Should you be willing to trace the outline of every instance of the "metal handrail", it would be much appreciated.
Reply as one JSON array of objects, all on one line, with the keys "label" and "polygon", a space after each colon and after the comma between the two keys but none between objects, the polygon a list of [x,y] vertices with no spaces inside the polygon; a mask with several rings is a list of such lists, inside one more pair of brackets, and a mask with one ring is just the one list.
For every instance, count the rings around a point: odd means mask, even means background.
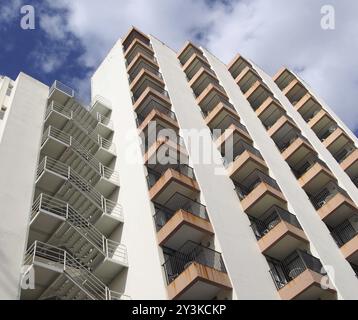
[{"label": "metal handrail", "polygon": [[90,112],[92,111],[96,103],[97,102],[98,102],[105,106],[109,109],[112,109],[112,105],[110,101],[102,96],[100,95],[96,95],[94,98],[90,108]]},{"label": "metal handrail", "polygon": [[25,262],[27,265],[29,258],[34,264],[38,259],[42,265],[46,264],[50,267],[56,266],[62,269],[66,276],[73,281],[75,285],[79,287],[84,292],[93,300],[108,300],[108,287],[98,278],[80,263],[78,260],[65,250],[36,240],[33,245],[26,251],[25,258]]},{"label": "metal handrail", "polygon": [[45,170],[51,171],[61,176],[66,179],[70,182],[93,203],[105,213],[118,218],[122,220],[122,210],[121,206],[117,203],[107,199],[101,194],[89,183],[78,174],[69,166],[66,165],[47,156],[41,161],[38,167],[37,174],[37,180]]},{"label": "metal handrail", "polygon": [[293,169],[294,175],[295,173],[296,178],[300,178],[313,167],[317,164],[319,164],[323,166],[324,168],[329,169],[325,162],[324,162],[320,159],[318,157],[313,160],[314,161],[304,163],[298,170]]},{"label": "metal handrail", "polygon": [[358,235],[358,230],[355,229],[351,222],[347,219],[339,225],[334,228],[331,232],[332,235],[338,246],[341,247],[348,242]]},{"label": "metal handrail", "polygon": [[203,265],[221,272],[227,272],[223,261],[221,253],[209,248],[203,246],[199,244],[192,241],[188,241],[163,263],[163,267],[165,271],[168,285],[173,281],[185,270],[193,263],[197,263]]},{"label": "metal handrail", "polygon": [[49,91],[51,95],[54,90],[57,89],[63,92],[69,96],[72,97],[76,96],[75,95],[75,93],[73,89],[57,80],[55,80],[51,87]]},{"label": "metal handrail", "polygon": [[108,239],[92,224],[67,203],[48,195],[41,193],[35,201],[32,207],[31,220],[41,211],[47,212],[65,219],[69,224],[73,228],[83,237],[88,241],[100,252],[106,257],[115,258],[116,260],[120,260],[127,265],[127,254],[125,246],[113,240]]},{"label": "metal handrail", "polygon": [[322,191],[321,191],[316,195],[310,197],[310,199],[316,210],[320,209],[322,207],[331,199],[336,195],[339,193],[344,195],[345,197],[349,198],[349,196],[347,192],[343,189],[337,185],[335,185],[333,190],[329,190],[327,187],[323,187]]},{"label": "metal handrail", "polygon": [[53,138],[63,143],[69,147],[72,147],[75,153],[77,154],[93,168],[98,174],[107,179],[115,183],[119,183],[119,173],[112,169],[105,166],[85,147],[75,139],[71,136],[52,126],[49,126],[44,133],[43,136],[41,145],[43,145],[48,137]]}]

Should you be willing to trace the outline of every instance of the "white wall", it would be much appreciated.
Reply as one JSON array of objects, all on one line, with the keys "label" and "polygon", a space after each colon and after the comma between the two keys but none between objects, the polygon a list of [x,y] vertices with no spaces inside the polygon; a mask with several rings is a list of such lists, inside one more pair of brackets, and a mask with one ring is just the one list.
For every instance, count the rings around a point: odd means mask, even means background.
[{"label": "white wall", "polygon": [[323,265],[334,267],[328,269],[330,278],[342,299],[358,299],[358,281],[352,269],[341,253],[330,234],[327,228],[320,218],[304,191],[299,185],[296,179],[271,138],[270,138],[261,122],[242,93],[225,65],[215,57],[207,51],[203,49],[212,67],[231,100],[246,127],[268,165],[273,176],[279,185],[293,212],[297,217],[312,245],[314,250],[318,255]]},{"label": "white wall", "polygon": [[[268,264],[259,249],[255,236],[251,229],[249,219],[243,211],[238,196],[234,190],[234,186],[227,174],[223,175],[214,174],[218,166],[214,164],[193,163],[196,177],[201,190],[203,199],[207,207],[208,214],[214,230],[217,243],[216,250],[221,251],[230,278],[234,289],[234,298],[241,299],[278,299],[277,291],[270,276]],[[215,163],[220,163],[221,154],[212,145],[212,141],[209,130],[203,120],[190,87],[176,57],[176,53],[155,38],[151,37],[152,44],[164,79],[181,129],[194,129],[194,131],[203,130],[206,137],[205,141],[210,141],[207,147],[215,149],[214,157]],[[187,147],[189,146],[189,138],[184,135],[184,139]],[[194,151],[189,148],[188,152],[192,159]]]},{"label": "white wall", "polygon": [[120,199],[124,212],[124,223],[121,242],[127,246],[129,263],[128,271],[119,276],[111,285],[111,289],[121,291],[135,299],[167,299],[167,293],[161,266],[162,260],[157,241],[148,191],[145,176],[143,162],[131,99],[124,57],[120,40],[118,41],[95,73],[92,78],[92,97],[100,95],[109,100],[112,104],[113,109],[111,118],[113,122],[115,133],[113,138],[117,151],[117,161],[114,169],[118,171],[120,176]]},{"label": "white wall", "polygon": [[20,276],[27,236],[30,212],[34,188],[34,184],[42,130],[44,114],[48,95],[48,87],[21,72],[14,85],[14,95],[4,134],[0,146],[0,214],[1,218],[0,229],[0,299],[18,299],[20,292]]}]

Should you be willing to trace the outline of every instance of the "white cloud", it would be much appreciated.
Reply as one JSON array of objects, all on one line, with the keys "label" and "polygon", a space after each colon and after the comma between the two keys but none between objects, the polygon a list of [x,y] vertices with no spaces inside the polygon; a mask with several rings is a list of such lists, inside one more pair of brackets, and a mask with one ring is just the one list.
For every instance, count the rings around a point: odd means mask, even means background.
[{"label": "white cloud", "polygon": [[321,15],[320,10],[322,5],[327,4],[327,0],[248,0],[232,1],[186,0],[178,1],[156,0],[137,0],[127,1],[109,0],[105,1],[83,0],[65,0],[47,1],[52,8],[68,9],[65,22],[61,19],[49,16],[42,22],[47,28],[56,31],[47,34],[57,40],[69,32],[80,40],[85,50],[80,62],[87,67],[95,68],[118,38],[126,33],[132,24],[147,32],[153,34],[177,51],[186,40],[200,37],[200,41],[211,51],[227,63],[238,52],[253,60],[267,71],[272,74],[284,65],[296,70],[331,106],[351,128],[358,128],[358,109],[355,103],[358,98],[358,61],[356,57],[358,50],[358,19],[354,16],[358,11],[358,2],[354,0],[330,0],[336,11],[336,29],[332,31],[324,31],[320,26]]},{"label": "white cloud", "polygon": [[22,4],[23,0],[13,0],[11,1],[7,1],[7,3],[5,4],[1,4],[0,13],[0,29],[6,27],[8,23],[12,21],[16,18],[18,18],[19,22],[19,26],[20,24],[20,16],[21,18],[20,12],[20,8]]}]

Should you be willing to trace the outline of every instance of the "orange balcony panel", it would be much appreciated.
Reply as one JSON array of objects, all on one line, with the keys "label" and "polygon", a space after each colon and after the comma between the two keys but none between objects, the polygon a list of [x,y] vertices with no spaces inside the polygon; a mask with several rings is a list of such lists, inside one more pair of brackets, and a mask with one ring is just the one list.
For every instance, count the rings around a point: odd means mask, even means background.
[{"label": "orange balcony panel", "polygon": [[135,39],[129,46],[125,52],[124,55],[127,61],[127,64],[131,64],[131,63],[138,53],[141,53],[151,58],[154,58],[154,53],[151,47],[145,43],[138,39]]},{"label": "orange balcony panel", "polygon": [[310,193],[314,193],[320,190],[321,189],[331,181],[336,181],[335,177],[329,169],[319,162],[317,162],[306,172],[299,178],[299,182],[301,186],[306,192]]},{"label": "orange balcony panel", "polygon": [[355,205],[352,200],[342,193],[337,193],[331,198],[317,211],[319,215],[324,222],[329,225],[337,225],[341,221],[347,219],[354,214],[358,214],[358,209]]},{"label": "orange balcony panel", "polygon": [[196,198],[196,195],[201,192],[197,182],[193,179],[173,169],[169,168],[165,172],[149,191],[149,195],[151,200],[159,203],[163,203],[173,195],[177,192],[191,199]]},{"label": "orange balcony panel", "polygon": [[351,153],[348,157],[341,162],[341,166],[344,171],[346,171],[347,174],[352,177],[358,174],[358,149],[357,149]]},{"label": "orange balcony panel", "polygon": [[170,117],[166,114],[159,111],[155,109],[153,109],[144,120],[138,128],[139,133],[144,131],[148,126],[151,122],[155,122],[161,126],[162,127],[172,129],[178,132],[179,128],[177,121]]},{"label": "orange balcony panel", "polygon": [[310,154],[316,154],[316,152],[308,141],[303,138],[299,137],[285,149],[282,153],[282,155],[286,162],[288,162],[292,167]]},{"label": "orange balcony panel", "polygon": [[262,122],[269,125],[275,123],[281,116],[285,114],[285,110],[284,109],[281,105],[276,99],[272,97],[268,97],[256,111],[256,115],[259,117]]},{"label": "orange balcony panel", "polygon": [[165,95],[160,93],[156,90],[152,88],[148,87],[144,91],[139,98],[138,98],[133,107],[135,111],[139,113],[149,105],[153,100],[158,102],[160,104],[166,106],[170,109],[171,105],[170,99]]},{"label": "orange balcony panel", "polygon": [[219,103],[207,116],[205,119],[205,122],[207,126],[213,129],[221,127],[227,117],[231,117],[240,122],[240,118],[237,112],[232,107],[228,107],[227,105],[223,103]]},{"label": "orange balcony panel", "polygon": [[235,79],[242,71],[246,66],[252,67],[251,63],[250,63],[243,57],[239,54],[228,64],[228,69],[231,74],[234,78]]},{"label": "orange balcony panel", "polygon": [[195,45],[191,42],[188,41],[184,46],[179,52],[177,55],[177,56],[183,66],[192,56],[192,55],[196,53],[196,54],[200,55],[204,58],[202,50]]},{"label": "orange balcony panel", "polygon": [[192,78],[201,68],[205,68],[210,71],[210,66],[206,59],[200,54],[196,53],[194,53],[183,66],[183,70],[186,74],[189,79],[193,79]]},{"label": "orange balcony panel", "polygon": [[228,103],[228,98],[225,91],[219,86],[211,83],[207,87],[197,98],[196,100],[198,105],[200,106],[203,111],[207,112],[211,110],[221,102],[224,103]]},{"label": "orange balcony panel", "polygon": [[331,152],[334,153],[341,149],[342,148],[349,142],[351,142],[351,140],[347,134],[340,128],[338,128],[328,136],[323,142],[324,146]]},{"label": "orange balcony panel", "polygon": [[233,162],[231,163],[227,169],[231,179],[235,180],[235,181],[239,179],[243,180],[251,173],[256,169],[257,169],[263,172],[267,172],[268,170],[267,166],[264,160],[251,152],[246,150]]},{"label": "orange balcony panel", "polygon": [[150,43],[150,40],[148,36],[136,28],[134,27],[132,27],[123,39],[122,42],[122,44],[125,51],[136,38],[144,43]]},{"label": "orange balcony panel", "polygon": [[274,75],[273,79],[280,89],[283,90],[296,78],[295,75],[291,74],[293,73],[285,67],[283,67]]},{"label": "orange balcony panel", "polygon": [[222,272],[195,262],[193,262],[172,282],[167,286],[168,295],[169,299],[197,300],[208,299],[212,299],[216,296],[218,292],[224,289],[228,290],[232,289],[230,280],[227,273]]},{"label": "orange balcony panel", "polygon": [[278,224],[265,235],[259,239],[258,244],[262,252],[266,255],[279,260],[285,257],[303,244],[305,244],[309,242],[303,230],[285,221],[281,220]]},{"label": "orange balcony panel", "polygon": [[358,235],[355,236],[341,247],[341,251],[344,256],[349,262],[355,264],[355,266],[358,262]]},{"label": "orange balcony panel", "polygon": [[210,222],[208,220],[192,214],[184,210],[180,209],[170,219],[158,232],[157,235],[159,245],[164,245],[173,249],[178,249],[185,241],[190,240],[196,242],[200,242],[204,237],[208,235],[210,236],[214,234],[214,232]]},{"label": "orange balcony panel", "polygon": [[223,133],[216,141],[216,145],[221,148],[224,147],[226,141],[227,141],[232,138],[232,142],[234,146],[240,139],[244,139],[247,143],[252,144],[253,142],[248,132],[232,123]]},{"label": "orange balcony panel", "polygon": [[264,182],[261,182],[256,188],[247,195],[241,202],[242,207],[245,212],[250,215],[257,218],[258,217],[265,212],[270,208],[275,205],[279,206],[284,208],[287,203],[284,196],[281,191],[280,191],[275,188]]},{"label": "orange balcony panel", "polygon": [[336,292],[333,287],[326,288],[322,288],[321,283],[327,283],[324,279],[325,276],[315,272],[309,269],[307,269],[292,280],[282,288],[278,290],[281,299],[286,300],[316,300],[324,297],[328,298],[334,296]]},{"label": "orange balcony panel", "polygon": [[295,123],[285,115],[283,115],[275,122],[271,128],[269,128],[267,132],[268,132],[269,136],[272,138],[277,134],[280,132],[286,132],[290,131],[294,128],[296,128],[298,129]]}]

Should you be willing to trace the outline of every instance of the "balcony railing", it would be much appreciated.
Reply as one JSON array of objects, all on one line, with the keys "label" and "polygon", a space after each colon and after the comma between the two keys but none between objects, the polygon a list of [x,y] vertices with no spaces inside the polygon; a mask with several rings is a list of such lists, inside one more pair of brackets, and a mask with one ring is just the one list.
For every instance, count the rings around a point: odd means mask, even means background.
[{"label": "balcony railing", "polygon": [[156,212],[154,216],[154,220],[156,225],[156,230],[159,231],[174,215],[178,210],[183,210],[192,214],[195,216],[208,220],[208,216],[207,214],[206,207],[200,203],[193,200],[185,196],[180,194],[176,194],[177,197],[180,197],[180,204],[177,209],[172,209],[159,204],[155,204],[155,208]]},{"label": "balcony railing", "polygon": [[310,145],[311,145],[307,138],[302,135],[303,134],[297,133],[287,142],[282,143],[278,142],[277,141],[277,146],[281,153],[285,151],[288,147],[298,139],[302,139],[303,140]]},{"label": "balcony railing", "polygon": [[358,235],[358,230],[356,230],[349,220],[345,220],[345,221],[336,227],[331,231],[332,236],[336,242],[339,247],[341,247],[348,242]]},{"label": "balcony railing", "polygon": [[54,90],[58,90],[61,91],[71,97],[74,97],[75,95],[75,91],[73,89],[57,80],[55,80],[50,89],[50,95],[52,94]]},{"label": "balcony railing", "polygon": [[[55,266],[60,270],[77,286],[87,295],[89,299],[96,300],[110,300],[110,289],[98,278],[86,268],[74,257],[65,250],[37,241],[35,241],[31,247],[29,247],[25,254],[24,265],[33,265],[39,261],[42,265],[47,265],[52,271]],[[114,293],[112,290],[112,295],[118,296],[122,295],[119,293]]]},{"label": "balcony railing", "polygon": [[310,197],[310,199],[316,210],[320,209],[322,207],[332,198],[337,194],[340,193],[349,198],[349,196],[346,191],[341,188],[337,185],[335,185],[335,189],[331,191],[327,188],[324,188],[321,192],[314,196]]},{"label": "balcony railing", "polygon": [[42,193],[38,197],[34,202],[32,206],[31,221],[40,211],[46,212],[65,220],[75,230],[103,255],[121,262],[127,265],[127,252],[125,246],[115,241],[107,239],[95,226],[80,214],[72,207],[67,203],[63,201]]},{"label": "balcony railing", "polygon": [[122,207],[117,203],[107,199],[101,194],[90,184],[72,169],[68,166],[60,162],[50,158],[46,156],[41,162],[38,166],[37,173],[37,179],[46,171],[50,171],[67,180],[80,192],[105,213],[122,220]]},{"label": "balcony railing", "polygon": [[[254,170],[252,174],[251,174],[241,183],[234,182],[234,183],[236,187],[235,189],[240,199],[241,200],[242,200],[248,196],[260,183],[265,183],[274,188],[278,190],[280,190],[280,188],[275,180],[261,171],[257,169],[255,170]],[[249,185],[245,184],[245,180],[246,180],[250,179],[254,174],[255,176],[254,181],[248,184]]]},{"label": "balcony railing", "polygon": [[317,133],[317,137],[322,141],[326,140],[337,128],[338,130],[338,126],[337,125],[333,125],[328,128],[329,129],[324,128],[324,129]]},{"label": "balcony railing", "polygon": [[227,168],[232,162],[237,160],[245,151],[247,151],[254,155],[263,160],[263,158],[259,150],[255,148],[251,145],[242,140],[241,140],[234,146],[234,150],[236,150],[236,154],[234,159],[232,160],[229,156],[229,159],[227,156],[223,158],[224,162],[224,166]]},{"label": "balcony railing", "polygon": [[306,270],[310,270],[323,275],[327,275],[319,259],[313,256],[308,253],[301,250],[297,250],[290,255],[281,262],[275,263],[273,267],[271,268],[270,273],[273,279],[277,289],[280,289],[297,277]]},{"label": "balcony railing", "polygon": [[[176,116],[174,112],[167,108],[161,108],[157,111],[164,114],[170,118],[175,121],[177,121]],[[138,114],[136,119],[137,127],[139,127],[143,122],[146,118],[146,115],[145,117]]]},{"label": "balcony railing", "polygon": [[257,239],[258,240],[264,236],[277,225],[282,221],[287,222],[292,225],[298,228],[302,229],[296,217],[296,216],[285,210],[276,206],[274,206],[262,215],[266,217],[265,219],[258,219],[253,217],[249,217],[252,222],[251,226],[254,232]]},{"label": "balcony railing", "polygon": [[292,169],[292,170],[298,180],[300,178],[314,166],[317,164],[319,164],[323,166],[324,168],[328,169],[327,165],[323,161],[318,158],[317,158],[313,160],[314,161],[304,163],[300,168],[296,169]]},{"label": "balcony railing", "polygon": [[167,283],[169,284],[173,281],[186,269],[193,263],[197,263],[222,272],[227,272],[222,258],[221,253],[211,249],[203,246],[191,241],[188,241],[177,251],[171,256],[167,259],[163,265],[167,279]]},{"label": "balcony railing", "polygon": [[[185,164],[176,164],[168,167],[168,169],[172,169],[190,178],[195,180],[195,176],[193,168]],[[155,185],[155,184],[161,177],[165,172],[161,173],[152,169],[148,169],[147,181],[149,189]]]},{"label": "balcony railing", "polygon": [[341,163],[353,153],[356,149],[357,148],[352,148],[348,150],[346,149],[344,149],[338,153],[339,154],[334,155],[334,159],[335,158],[337,162]]},{"label": "balcony railing", "polygon": [[[168,91],[164,90],[166,89],[161,89],[157,88],[153,90],[157,91],[160,94],[164,96],[169,99],[170,97]],[[139,99],[142,94],[142,93],[138,94],[133,94],[132,97],[132,101],[133,105],[135,104],[138,99]]]}]

